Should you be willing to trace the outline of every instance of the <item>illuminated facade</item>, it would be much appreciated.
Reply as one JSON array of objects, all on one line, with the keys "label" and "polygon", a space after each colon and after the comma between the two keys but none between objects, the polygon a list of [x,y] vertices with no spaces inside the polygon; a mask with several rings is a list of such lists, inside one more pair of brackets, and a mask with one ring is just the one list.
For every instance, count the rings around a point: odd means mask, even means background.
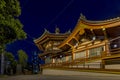
[{"label": "illuminated facade", "polygon": [[91,21],[86,19],[85,16],[81,15],[74,29],[70,34],[69,30],[68,32],[63,34],[59,33],[59,29],[56,29],[56,33],[48,33],[48,31],[46,29],[45,31],[41,37],[35,40],[34,41],[38,48],[43,51],[43,53],[39,55],[41,59],[45,59],[45,63],[44,67],[58,67],[62,66],[67,67],[72,67],[87,68],[91,68],[110,69],[120,69],[120,29],[120,17],[108,20],[100,21]]},{"label": "illuminated facade", "polygon": [[39,55],[40,58],[46,61],[44,62],[47,63],[51,63],[60,62],[60,60],[56,59],[55,60],[57,53],[59,56],[59,54],[62,50],[57,47],[60,43],[61,45],[61,41],[62,42],[69,36],[71,32],[69,31],[68,31],[65,33],[60,33],[60,32],[59,28],[56,28],[55,33],[51,33],[47,30],[45,28],[44,34],[43,32],[42,36],[35,40],[34,40],[39,49],[43,52],[43,53]]}]

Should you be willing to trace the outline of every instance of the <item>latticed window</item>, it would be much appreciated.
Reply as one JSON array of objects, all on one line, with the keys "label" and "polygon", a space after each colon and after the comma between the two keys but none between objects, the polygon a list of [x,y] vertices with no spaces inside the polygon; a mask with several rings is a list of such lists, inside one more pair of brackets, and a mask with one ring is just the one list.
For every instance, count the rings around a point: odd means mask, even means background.
[{"label": "latticed window", "polygon": [[103,46],[95,48],[89,50],[89,57],[92,57],[101,55],[101,54],[103,50]]},{"label": "latticed window", "polygon": [[75,53],[75,59],[80,58],[85,58],[86,51],[83,51]]},{"label": "latticed window", "polygon": [[62,62],[64,62],[66,61],[66,57],[62,57],[61,61],[62,59]]},{"label": "latticed window", "polygon": [[52,63],[52,59],[49,57],[48,57],[45,59],[45,63]]},{"label": "latticed window", "polygon": [[72,55],[68,56],[68,61],[72,61],[72,56],[70,56]]}]

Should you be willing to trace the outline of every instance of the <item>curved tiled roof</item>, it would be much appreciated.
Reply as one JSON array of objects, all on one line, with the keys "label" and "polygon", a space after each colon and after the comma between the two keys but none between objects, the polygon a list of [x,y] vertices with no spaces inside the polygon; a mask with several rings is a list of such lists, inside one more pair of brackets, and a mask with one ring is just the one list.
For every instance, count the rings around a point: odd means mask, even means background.
[{"label": "curved tiled roof", "polygon": [[44,33],[38,38],[34,40],[35,43],[39,42],[46,37],[50,36],[49,37],[51,36],[54,37],[66,37],[71,33],[70,30],[65,33],[61,33],[57,34],[55,33],[51,33],[46,29],[44,29]]},{"label": "curved tiled roof", "polygon": [[115,18],[111,19],[103,20],[98,21],[88,20],[86,18],[83,14],[81,14],[79,19],[78,22],[81,21],[79,20],[86,22],[84,23],[88,23],[92,25],[102,25],[112,23],[120,21],[120,17]]},{"label": "curved tiled roof", "polygon": [[79,32],[83,32],[84,29],[95,29],[93,30],[97,29],[101,29],[104,30],[105,28],[109,28],[113,27],[120,26],[120,18],[119,17],[107,20],[99,21],[95,21],[87,20],[84,15],[81,14],[80,18],[79,18],[77,23],[74,29],[70,35],[69,36],[69,37],[64,40],[58,47],[60,48],[64,46],[70,42],[70,39],[71,41],[74,36],[75,38],[75,35]]},{"label": "curved tiled roof", "polygon": [[62,41],[67,38],[70,34],[71,33],[70,30],[65,33],[51,33],[46,29],[44,29],[44,33],[38,38],[34,40],[34,42],[38,47],[40,50],[43,50],[43,44],[50,40],[54,40],[52,41],[57,40],[58,40]]}]

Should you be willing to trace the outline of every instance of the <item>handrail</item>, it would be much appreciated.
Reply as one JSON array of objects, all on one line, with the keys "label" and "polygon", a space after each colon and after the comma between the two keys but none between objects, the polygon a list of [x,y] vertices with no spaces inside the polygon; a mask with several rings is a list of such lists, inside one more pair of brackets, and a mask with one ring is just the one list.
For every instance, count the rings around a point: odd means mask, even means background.
[{"label": "handrail", "polygon": [[[79,58],[72,61],[68,61],[57,63],[50,63],[42,65],[41,67],[46,68],[56,68],[54,67],[59,68],[61,68],[66,67],[64,68],[69,67],[70,69],[70,66],[78,66],[76,65],[80,64],[84,66],[85,63],[91,61],[95,60],[94,61],[97,59],[102,59],[108,56],[106,52],[107,51],[105,51],[101,53],[101,55],[91,57],[83,58]],[[114,49],[113,52],[108,53],[112,55],[109,55],[109,57],[116,53],[120,53],[120,48],[118,49]],[[93,65],[93,64],[92,63],[92,65]],[[89,65],[88,66],[89,68]]]},{"label": "handrail", "polygon": [[[60,67],[61,65],[61,67],[73,65],[80,63],[79,64],[81,63],[82,64],[86,62],[87,61],[94,60],[95,59],[102,58],[102,56],[100,55],[98,56],[97,56],[86,58],[82,58],[76,59],[72,61],[68,61],[60,63],[51,63],[43,65],[41,66],[46,67]],[[105,57],[105,56],[104,55],[104,57]]]},{"label": "handrail", "polygon": [[115,40],[120,39],[120,36],[117,37],[113,39],[109,40],[110,42]]},{"label": "handrail", "polygon": [[117,49],[112,49],[109,51],[113,52],[112,51],[120,50],[120,48],[115,48]]}]

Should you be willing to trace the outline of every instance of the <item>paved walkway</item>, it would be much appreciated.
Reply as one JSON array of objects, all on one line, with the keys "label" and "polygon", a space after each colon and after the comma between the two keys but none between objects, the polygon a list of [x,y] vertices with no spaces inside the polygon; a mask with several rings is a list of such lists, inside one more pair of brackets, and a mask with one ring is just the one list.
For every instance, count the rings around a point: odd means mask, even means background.
[{"label": "paved walkway", "polygon": [[[1,80],[120,80],[120,75],[112,74],[97,73],[84,72],[70,71],[66,71],[62,70],[64,71],[58,70],[56,71],[58,72],[54,71],[55,70],[51,70],[51,72],[48,72],[52,74],[52,75],[48,74],[50,75],[46,74],[42,75],[39,74],[35,75],[24,75],[12,76],[8,76],[1,78],[0,79]],[[55,73],[56,72],[56,76],[55,74],[53,76],[53,73]]]},{"label": "paved walkway", "polygon": [[73,76],[71,75],[80,76],[78,75],[83,76],[87,76],[85,75],[94,76],[120,76],[120,75],[110,74],[105,73],[101,73],[89,72],[84,72],[76,71],[64,70],[50,69],[44,69],[43,71],[43,75],[66,75]]}]

